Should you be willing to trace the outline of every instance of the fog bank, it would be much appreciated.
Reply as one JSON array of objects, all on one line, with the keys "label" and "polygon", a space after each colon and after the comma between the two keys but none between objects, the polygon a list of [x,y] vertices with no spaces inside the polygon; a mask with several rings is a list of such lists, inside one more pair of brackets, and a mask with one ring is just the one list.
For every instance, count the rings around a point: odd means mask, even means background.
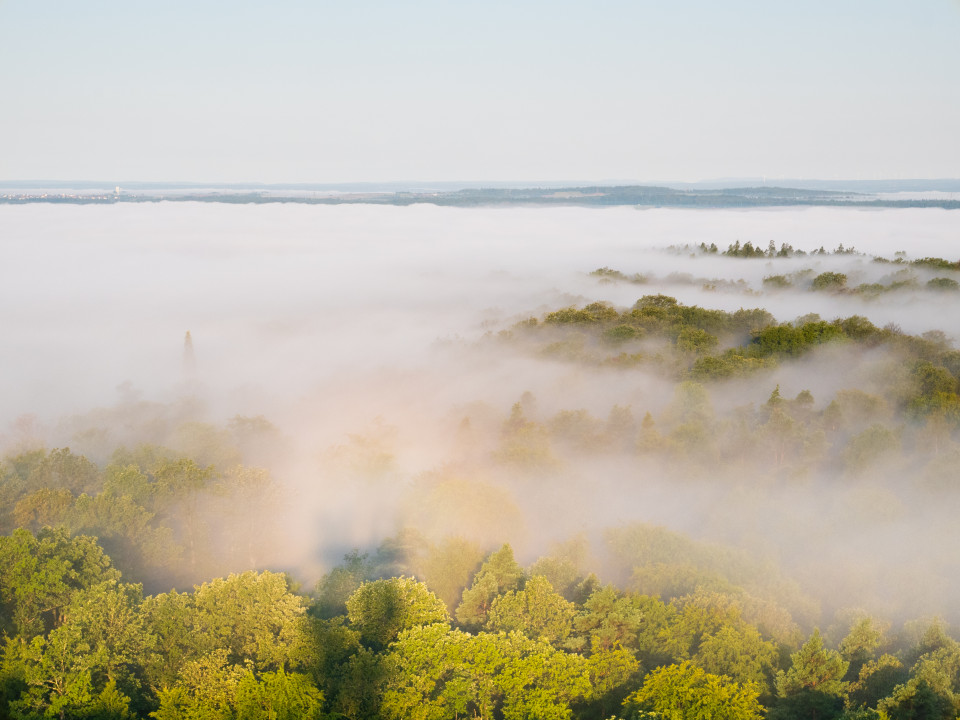
[{"label": "fog bank", "polygon": [[[642,296],[660,293],[713,309],[765,308],[781,322],[814,312],[827,320],[861,314],[880,327],[893,323],[910,335],[936,330],[960,338],[956,295],[925,290],[937,270],[872,262],[872,256],[956,259],[960,214],[936,209],[892,210],[808,209],[721,211],[555,208],[465,209],[422,206],[155,204],[102,206],[0,206],[0,233],[7,251],[0,278],[0,311],[7,336],[0,362],[0,440],[7,450],[29,442],[72,447],[102,464],[116,445],[163,439],[138,435],[161,415],[170,427],[185,419],[222,425],[235,415],[267,417],[284,439],[267,463],[287,493],[274,563],[316,574],[353,546],[370,547],[410,522],[435,538],[458,532],[490,547],[509,539],[531,561],[552,542],[582,531],[598,542],[604,527],[640,520],[741,546],[785,564],[819,594],[843,584],[843,605],[859,595],[890,613],[904,609],[882,599],[883,578],[936,577],[925,612],[956,599],[953,584],[941,578],[958,564],[950,553],[910,560],[948,526],[948,515],[910,499],[911,479],[886,468],[872,484],[813,475],[760,491],[743,477],[744,467],[717,467],[678,482],[675,468],[612,453],[599,456],[560,446],[537,472],[519,471],[496,461],[504,421],[522,397],[528,420],[547,426],[558,413],[580,410],[602,423],[615,406],[669,419],[676,385],[658,373],[590,367],[549,358],[497,338],[524,319],[600,300],[627,309]],[[710,400],[718,418],[765,402],[777,385],[787,398],[809,389],[819,412],[844,388],[878,393],[888,356],[833,354],[826,350],[801,362],[710,388]],[[736,241],[764,248],[771,242],[809,252],[854,247],[861,253],[744,259],[699,253],[695,246],[714,243],[722,251]],[[849,285],[902,283],[903,289],[879,294],[810,291],[810,278],[824,272],[843,272]],[[644,276],[644,282],[604,282],[589,272],[602,267]],[[184,370],[184,334],[191,332],[196,372]],[[762,281],[775,274],[793,277],[791,288],[774,289]],[[842,540],[829,576],[817,560]]]}]

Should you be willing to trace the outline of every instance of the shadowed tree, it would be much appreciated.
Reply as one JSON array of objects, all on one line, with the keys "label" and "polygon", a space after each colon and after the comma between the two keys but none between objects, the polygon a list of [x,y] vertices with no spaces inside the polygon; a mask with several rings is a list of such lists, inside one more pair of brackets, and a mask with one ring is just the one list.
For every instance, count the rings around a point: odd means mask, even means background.
[{"label": "shadowed tree", "polygon": [[449,619],[445,604],[429,590],[425,584],[412,578],[402,577],[363,583],[346,602],[350,623],[359,631],[362,641],[373,649],[378,650],[387,646],[405,629],[433,623],[446,623]]},{"label": "shadowed tree", "polygon": [[513,550],[509,544],[504,544],[499,550],[490,555],[473,578],[471,586],[463,592],[462,599],[456,611],[456,617],[459,622],[470,628],[478,629],[486,623],[490,609],[494,601],[499,595],[520,588],[524,580],[524,571],[514,559]]},{"label": "shadowed tree", "polygon": [[842,711],[848,684],[844,679],[849,665],[839,653],[825,648],[819,630],[815,630],[812,636],[799,650],[791,655],[791,667],[785,672],[781,670],[777,675],[776,688],[780,701],[771,714],[771,718],[782,720],[806,719],[815,720],[828,720],[839,716]]}]

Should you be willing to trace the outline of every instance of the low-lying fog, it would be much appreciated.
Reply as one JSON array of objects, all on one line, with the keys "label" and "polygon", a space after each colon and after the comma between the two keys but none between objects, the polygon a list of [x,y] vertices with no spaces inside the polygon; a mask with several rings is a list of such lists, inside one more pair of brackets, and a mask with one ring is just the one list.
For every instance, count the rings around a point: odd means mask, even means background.
[{"label": "low-lying fog", "polygon": [[[353,545],[370,546],[397,530],[401,512],[443,532],[471,525],[444,516],[425,521],[404,490],[424,473],[455,463],[464,452],[461,422],[496,429],[525,392],[531,393],[542,420],[562,410],[585,409],[602,420],[614,405],[629,406],[637,419],[664,411],[674,388],[645,372],[589,370],[480,341],[531,316],[598,300],[629,308],[642,295],[665,293],[684,303],[719,309],[765,308],[782,322],[815,312],[827,320],[858,314],[914,335],[938,329],[960,338],[957,294],[923,291],[927,280],[944,275],[924,268],[875,263],[872,256],[960,256],[960,213],[935,209],[848,209],[730,210],[404,207],[155,203],[105,206],[47,205],[0,206],[0,238],[6,251],[0,273],[0,311],[6,338],[0,358],[0,450],[40,440],[49,448],[69,445],[102,464],[115,444],[139,442],[134,422],[118,411],[91,412],[141,400],[168,405],[193,394],[202,401],[202,420],[221,425],[235,415],[264,416],[284,434],[288,456],[270,468],[295,500],[284,512],[284,538],[275,562],[315,574]],[[804,579],[827,586],[853,567],[865,604],[881,602],[888,553],[903,584],[907,567],[930,585],[935,602],[917,604],[918,611],[942,611],[957,588],[937,574],[957,569],[950,547],[918,564],[912,554],[934,541],[932,525],[911,525],[920,516],[895,512],[896,523],[849,538],[832,535],[855,503],[885,503],[861,487],[824,497],[819,485],[791,487],[769,497],[782,504],[776,513],[743,489],[671,484],[621,458],[569,459],[562,485],[534,484],[510,489],[521,519],[501,518],[502,534],[489,526],[481,542],[513,541],[529,561],[555,540],[633,520],[657,522],[701,538],[746,544],[796,566]],[[856,367],[841,368],[826,355],[779,368],[776,375],[712,390],[717,411],[748,403],[762,405],[778,382],[787,398],[809,388],[821,410],[838,389],[864,386]],[[331,457],[358,438],[372,438],[392,453],[389,485],[331,475]],[[914,288],[872,295],[811,292],[802,283],[774,292],[762,278],[803,272],[844,272],[849,286],[912,279]],[[694,246],[715,243],[721,252],[736,240],[766,249],[770,241],[808,252],[845,246],[861,253],[748,259],[699,254]],[[95,416],[107,425],[102,457],[75,434]],[[647,277],[645,284],[601,282],[589,272],[602,267]],[[197,377],[184,376],[184,332],[192,334]],[[730,496],[740,492],[737,514]]]},{"label": "low-lying fog", "polygon": [[[149,399],[165,399],[180,380],[183,335],[193,333],[200,376],[211,397],[230,405],[223,410],[271,412],[307,397],[340,373],[372,368],[416,368],[428,361],[431,344],[454,338],[473,339],[486,328],[501,328],[502,321],[585,299],[631,305],[640,295],[663,290],[685,302],[720,308],[765,307],[782,321],[813,311],[827,318],[861,313],[880,325],[893,321],[912,334],[938,328],[954,336],[960,328],[960,314],[931,312],[908,296],[896,295],[864,303],[860,298],[702,291],[702,283],[599,286],[588,271],[604,266],[663,279],[675,272],[699,278],[745,279],[758,292],[763,277],[802,268],[843,269],[873,277],[892,272],[888,266],[871,267],[869,255],[951,256],[960,242],[957,214],[936,209],[863,211],[830,209],[719,211],[607,209],[460,209],[429,206],[397,207],[162,203],[131,206],[7,206],[0,208],[0,234],[6,247],[0,287],[6,341],[0,380],[6,421],[26,412],[47,418],[107,402],[121,383],[129,382]],[[750,261],[659,252],[670,246],[713,242],[722,250],[738,239],[765,248],[770,240],[806,250],[854,247],[869,257],[815,257]]]}]

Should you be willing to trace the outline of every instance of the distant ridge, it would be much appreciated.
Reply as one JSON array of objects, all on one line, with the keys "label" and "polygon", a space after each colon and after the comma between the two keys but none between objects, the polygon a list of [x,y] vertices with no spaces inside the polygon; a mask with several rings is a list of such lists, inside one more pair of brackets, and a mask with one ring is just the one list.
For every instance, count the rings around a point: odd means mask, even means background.
[{"label": "distant ridge", "polygon": [[947,194],[960,192],[960,180],[914,181],[891,180],[838,182],[828,181],[808,181],[806,187],[767,184],[709,187],[709,183],[681,186],[599,184],[459,187],[453,182],[453,189],[409,189],[410,184],[391,184],[361,183],[334,185],[300,184],[278,185],[224,185],[189,183],[133,183],[110,186],[105,183],[82,182],[70,183],[0,183],[0,203],[13,204],[42,203],[101,204],[155,202],[208,202],[242,204],[278,203],[407,205],[428,204],[457,207],[524,205],[551,206],[618,206],[714,208],[801,206],[888,207],[934,207],[960,210],[960,197],[901,198],[879,195],[902,192]]}]

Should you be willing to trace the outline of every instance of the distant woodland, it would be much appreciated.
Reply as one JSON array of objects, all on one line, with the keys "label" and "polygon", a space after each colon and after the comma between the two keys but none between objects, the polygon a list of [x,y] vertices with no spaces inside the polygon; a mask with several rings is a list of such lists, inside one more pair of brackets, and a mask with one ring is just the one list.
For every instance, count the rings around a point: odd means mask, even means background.
[{"label": "distant woodland", "polygon": [[[32,435],[28,418],[0,466],[0,717],[186,720],[276,718],[695,720],[895,720],[960,717],[960,646],[948,623],[958,617],[955,510],[960,498],[960,353],[942,332],[914,336],[859,316],[825,319],[813,314],[780,323],[765,309],[722,310],[684,304],[667,294],[643,294],[644,277],[602,267],[592,274],[597,283],[635,283],[640,299],[626,307],[590,300],[527,315],[465,347],[468,354],[505,353],[622,379],[642,374],[666,389],[665,400],[645,408],[611,401],[604,414],[574,406],[545,412],[543,399],[526,392],[508,408],[477,404],[450,413],[448,461],[406,480],[397,478],[394,427],[383,421],[357,431],[317,458],[317,476],[330,486],[359,486],[371,494],[397,492],[400,519],[393,534],[368,547],[343,547],[339,561],[308,581],[275,553],[288,492],[282,481],[285,435],[264,416],[237,416],[224,423],[203,421],[191,397],[167,405],[134,400],[73,418],[71,446],[47,447]],[[583,498],[584,512],[614,474],[620,479],[601,516],[524,560],[509,541],[530,497],[543,506],[560,493]],[[645,521],[618,522],[616,506],[651,490],[702,498],[728,530],[729,543],[706,541]],[[898,288],[849,288],[839,273],[769,276],[764,290],[791,288],[823,293],[885,293]],[[955,264],[928,258],[922,267],[943,279],[910,285],[914,292],[956,292]],[[724,253],[706,246],[682,251],[747,257],[794,253],[792,249],[738,246]],[[883,544],[900,561],[891,575],[856,559]],[[773,370],[807,367],[811,385],[789,389],[771,380]],[[762,404],[739,401],[742,384],[764,388]],[[764,531],[788,538],[787,551],[771,552]],[[769,521],[769,529],[748,524],[747,513]]]},{"label": "distant woodland", "polygon": [[144,188],[122,193],[105,190],[97,192],[58,191],[56,187],[44,192],[12,191],[0,195],[0,204],[52,203],[97,204],[158,202],[204,202],[238,204],[293,203],[320,205],[362,204],[406,206],[416,204],[427,204],[455,207],[502,206],[625,206],[691,208],[740,208],[813,206],[879,208],[960,208],[960,201],[947,198],[925,199],[894,199],[861,193],[765,186],[721,189],[683,189],[655,186],[625,186],[584,186],[560,188],[475,188],[456,190],[423,191],[359,192],[262,191],[252,188],[212,188],[203,190],[164,192]]}]

